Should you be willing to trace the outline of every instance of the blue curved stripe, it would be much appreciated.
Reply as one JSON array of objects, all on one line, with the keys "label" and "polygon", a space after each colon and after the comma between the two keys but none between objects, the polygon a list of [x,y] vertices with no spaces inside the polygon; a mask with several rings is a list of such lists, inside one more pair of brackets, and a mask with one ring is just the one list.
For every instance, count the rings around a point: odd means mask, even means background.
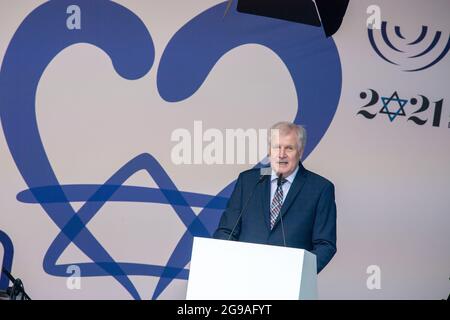
[{"label": "blue curved stripe", "polygon": [[11,272],[14,253],[14,249],[13,244],[11,240],[6,233],[1,230],[0,231],[0,243],[2,244],[4,253],[3,254],[2,261],[3,261],[1,266],[0,267],[0,290],[4,290],[8,287],[9,281],[9,280],[6,275],[2,271],[3,267],[10,272]]},{"label": "blue curved stripe", "polygon": [[[160,277],[152,298],[157,298],[173,279],[187,279],[188,272],[185,268],[190,259],[193,236],[210,237],[217,226],[221,214],[234,185],[234,180],[215,196],[204,195],[179,191],[157,160],[148,154],[142,154],[129,161],[101,185],[60,185],[50,163],[41,140],[36,120],[35,103],[36,91],[41,75],[50,62],[59,52],[76,43],[89,43],[101,49],[109,56],[116,72],[125,79],[138,79],[150,71],[154,58],[153,40],[142,21],[128,9],[107,0],[62,0],[48,2],[35,9],[22,23],[8,46],[0,73],[0,115],[5,136],[13,158],[29,189],[17,194],[19,201],[37,201],[60,230],[44,257],[43,268],[50,275],[67,277],[67,264],[57,264],[58,259],[72,242],[94,262],[79,264],[82,276],[112,276],[136,299],[141,298],[128,275],[147,275]],[[298,109],[294,122],[311,126],[309,143],[304,153],[305,159],[319,142],[327,130],[334,116],[341,94],[342,74],[338,52],[332,38],[326,38],[321,28],[237,13],[234,9],[223,20],[222,13],[226,3],[222,3],[207,10],[193,19],[175,34],[164,51],[158,71],[158,89],[162,97],[168,101],[179,101],[188,97],[198,90],[214,65],[226,52],[242,44],[257,43],[270,49],[278,55],[290,72],[298,97]],[[110,201],[143,201],[169,204],[187,228],[165,266],[149,265],[115,261],[86,226],[105,204]],[[69,31],[58,26],[67,6],[75,4],[83,9],[83,26],[81,30]],[[123,185],[127,179],[139,170],[146,170],[157,184],[159,189]],[[86,201],[78,211],[73,210],[70,201]],[[198,217],[190,207],[196,205],[203,208]]]},{"label": "blue curved stripe", "polygon": [[[219,4],[203,12],[181,28],[170,40],[161,58],[157,75],[158,90],[162,98],[170,102],[181,101],[190,97],[199,89],[218,60],[229,51],[239,46],[247,44],[259,44],[273,51],[286,66],[292,78],[298,98],[297,113],[292,122],[303,124],[310,128],[308,134],[309,140],[304,153],[305,159],[319,142],[328,128],[334,115],[340,96],[342,76],[338,53],[332,38],[325,38],[322,28],[236,12],[236,0],[233,8],[224,19],[222,14],[226,8],[226,3]],[[186,231],[169,259],[168,265],[179,268],[186,266],[191,256],[186,254],[192,246],[192,234]],[[217,226],[218,220],[203,217],[214,215],[214,209],[204,208],[199,215],[201,221],[210,223],[205,225],[210,235]],[[162,277],[156,287],[152,298],[157,298],[170,283],[170,277]],[[229,197],[235,182],[234,180],[220,192],[218,196]]]},{"label": "blue curved stripe", "polygon": [[[171,204],[176,214],[185,225],[189,234],[211,237],[200,217],[197,217],[182,195],[177,189],[160,164],[150,154],[141,154],[130,161],[117,171],[105,184],[100,186],[79,210],[73,218],[57,236],[49,247],[44,259],[44,270],[53,275],[64,275],[66,265],[56,265],[57,260],[72,241],[80,236],[91,245],[98,240],[89,237],[86,225],[100,210],[105,203],[109,200],[119,187],[135,173],[141,170],[146,170],[161,189],[162,194],[166,197],[166,201]],[[88,276],[96,276],[109,275],[122,276],[129,275],[126,270],[134,270],[132,274],[166,277],[171,281],[175,278],[183,279],[187,277],[186,269],[168,264],[164,266],[146,265],[131,263],[123,263],[109,262],[101,263],[97,262],[82,264],[82,274]],[[101,201],[93,201],[93,199],[104,199]]]},{"label": "blue curved stripe", "polygon": [[[91,44],[103,50],[109,57],[116,72],[125,79],[137,79],[145,75],[151,68],[154,58],[154,50],[152,38],[142,21],[128,9],[111,1],[101,0],[61,0],[47,2],[38,7],[27,16],[16,31],[6,51],[0,73],[0,114],[3,130],[12,156],[22,176],[30,189],[41,186],[59,186],[58,180],[49,161],[41,139],[37,123],[35,108],[36,91],[41,76],[46,68],[56,55],[69,46],[79,43]],[[100,262],[108,263],[106,271],[111,275],[136,299],[140,298],[136,288],[120,267],[106,250],[84,226],[77,214],[67,200],[59,203],[40,203],[43,209],[64,234],[58,238],[65,247],[72,241],[80,250],[101,267]],[[78,5],[82,11],[82,28],[78,30],[69,30],[64,27],[65,12],[68,5]],[[44,269],[52,275],[52,264],[48,258],[58,258],[51,256],[51,249],[49,256],[44,257]],[[57,198],[65,198],[64,191],[59,187],[54,191]]]},{"label": "blue curved stripe", "polygon": [[[117,264],[123,272],[121,275],[145,276],[162,277],[163,273],[169,271],[172,279],[177,279],[188,280],[189,269],[181,269],[157,265],[122,262],[115,262],[112,264]],[[82,270],[81,277],[87,277],[110,276],[111,274],[107,270],[114,266],[109,263],[77,263],[75,264]],[[52,276],[67,277],[67,269],[74,264],[62,264],[54,266]]]},{"label": "blue curved stripe", "polygon": [[[37,187],[20,192],[17,196],[17,200],[24,203],[58,203],[67,201],[70,202],[84,202],[88,200],[92,202],[138,202],[167,204],[182,205],[186,204],[190,207],[198,207],[216,209],[225,209],[228,198],[197,193],[174,190],[164,190],[156,188],[142,187],[138,186],[112,185],[79,184],[81,185],[62,185],[60,186],[66,198],[62,197],[61,194],[55,192],[60,187],[56,186]],[[179,201],[173,201],[169,202],[166,198],[173,199],[179,192],[187,202]],[[95,192],[102,187],[105,192],[100,194]],[[210,201],[214,199],[215,200],[211,205]]]},{"label": "blue curved stripe", "polygon": [[405,39],[403,35],[401,34],[400,27],[398,26],[396,26],[394,27],[395,33],[399,38],[404,39]]},{"label": "blue curved stripe", "polygon": [[408,43],[408,45],[414,45],[422,41],[425,37],[427,33],[428,27],[426,26],[422,26],[421,32],[416,40],[412,42]]},{"label": "blue curved stripe", "polygon": [[380,57],[387,62],[395,65],[399,65],[388,59],[381,53],[376,44],[374,38],[372,29],[368,28],[367,27],[368,33],[368,35],[369,41],[371,45],[374,50],[378,55]]},{"label": "blue curved stripe", "polygon": [[441,33],[439,30],[438,33],[437,31],[433,40],[429,46],[422,52],[416,55],[409,57],[410,58],[414,58],[422,56],[426,54],[432,50],[437,44],[440,38],[441,34]]},{"label": "blue curved stripe", "polygon": [[223,17],[227,3],[223,2],[203,12],[184,25],[171,39],[163,52],[157,72],[157,87],[162,98],[169,102],[182,101],[192,96],[202,85],[217,62],[230,50],[246,44],[258,44],[269,49],[279,57],[291,75],[297,96],[297,112],[292,122],[305,124],[309,128],[308,141],[304,154],[305,158],[317,145],[327,130],[334,116],[340,96],[342,76],[339,58],[336,47],[332,38],[326,38],[322,28],[259,16],[240,13],[236,11],[237,0],[224,19]]},{"label": "blue curved stripe", "polygon": [[434,65],[440,61],[448,52],[450,48],[450,36],[449,38],[446,45],[446,46],[440,55],[434,60],[430,63],[420,68],[409,70],[404,70],[408,72],[419,71],[426,69]]},{"label": "blue curved stripe", "polygon": [[395,51],[399,52],[403,52],[395,47],[391,42],[388,37],[387,32],[387,22],[385,21],[382,22],[381,31],[382,37],[385,42],[389,47]]}]

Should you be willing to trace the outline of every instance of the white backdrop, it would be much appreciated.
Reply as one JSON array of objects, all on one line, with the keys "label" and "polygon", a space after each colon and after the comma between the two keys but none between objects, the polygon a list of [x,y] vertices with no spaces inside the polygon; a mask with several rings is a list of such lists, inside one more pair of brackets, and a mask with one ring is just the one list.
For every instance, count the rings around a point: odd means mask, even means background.
[{"label": "white backdrop", "polygon": [[[447,0],[405,1],[378,1],[382,20],[386,21],[389,40],[404,53],[390,49],[383,41],[380,30],[374,30],[374,39],[382,55],[400,65],[395,65],[384,61],[369,42],[366,9],[374,1],[351,1],[340,30],[333,36],[339,55],[342,72],[342,87],[336,111],[326,133],[303,163],[307,168],[328,178],[335,184],[338,213],[338,253],[319,276],[319,297],[324,299],[444,299],[449,295],[450,247],[450,109],[448,88],[450,65],[448,54],[433,66],[419,71],[402,71],[408,68],[419,68],[436,59],[448,44],[450,28],[450,4]],[[295,119],[298,95],[287,67],[272,50],[257,44],[245,44],[225,53],[215,65],[199,90],[187,99],[177,102],[166,102],[157,90],[157,72],[161,56],[174,34],[190,20],[222,1],[147,1],[116,1],[139,17],[151,34],[155,50],[153,68],[141,78],[131,81],[120,77],[112,67],[111,59],[99,48],[87,43],[76,44],[66,48],[52,60],[40,78],[35,99],[37,124],[47,155],[60,184],[103,184],[115,172],[131,159],[142,153],[149,153],[158,161],[179,190],[215,196],[250,165],[174,165],[170,156],[174,144],[170,139],[171,132],[179,127],[193,131],[194,120],[203,120],[203,128],[266,128],[276,121]],[[48,274],[43,267],[45,254],[60,230],[39,205],[18,200],[18,193],[29,189],[15,163],[2,130],[0,136],[0,229],[10,236],[14,246],[13,274],[22,279],[30,296],[43,299],[128,299],[133,297],[113,276],[81,276],[81,289],[69,290],[66,285],[67,278]],[[165,266],[186,228],[170,205],[159,203],[130,202],[106,202],[87,225],[90,231],[116,261]],[[4,57],[13,36],[24,19],[44,1],[0,1],[0,60]],[[398,115],[391,121],[387,114],[379,113],[383,105],[380,97],[391,97],[395,92],[406,101],[405,116]],[[129,275],[142,299],[153,297],[159,276]],[[72,243],[57,258],[56,264],[74,264],[94,262]],[[187,280],[173,279],[157,298],[162,299],[184,299]],[[126,185],[158,188],[157,184],[147,172],[139,171],[126,180]],[[421,95],[431,100],[429,110],[415,115],[428,121],[421,126],[408,119],[420,104],[412,105],[411,98],[421,100]],[[369,290],[366,284],[369,275],[365,271],[369,265],[380,266],[381,289]],[[422,57],[408,59],[409,47],[416,54],[426,49],[438,30],[441,36],[435,47]],[[370,94],[369,88],[379,93],[380,101],[374,106],[362,108],[369,100],[361,97],[361,91]],[[440,126],[432,126],[435,102],[443,99]],[[427,36],[415,46],[405,45],[420,35],[422,26],[428,26]],[[394,26],[400,26],[405,41],[394,34]],[[376,115],[372,120],[358,113],[362,109]],[[80,200],[70,203],[76,211],[85,203]],[[390,111],[399,109],[396,102],[388,105]],[[192,207],[197,214],[202,208]]]}]

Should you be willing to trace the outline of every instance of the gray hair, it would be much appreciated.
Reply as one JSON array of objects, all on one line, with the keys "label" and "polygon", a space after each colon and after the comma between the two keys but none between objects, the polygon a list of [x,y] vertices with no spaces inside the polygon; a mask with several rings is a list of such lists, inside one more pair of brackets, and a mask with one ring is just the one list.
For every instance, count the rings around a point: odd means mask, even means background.
[{"label": "gray hair", "polygon": [[302,125],[298,125],[294,123],[285,121],[280,122],[276,123],[270,128],[268,136],[268,145],[270,149],[271,143],[272,130],[278,130],[280,135],[284,135],[288,134],[294,131],[296,135],[298,140],[297,139],[297,144],[298,150],[301,150],[305,148],[307,135],[306,130]]}]

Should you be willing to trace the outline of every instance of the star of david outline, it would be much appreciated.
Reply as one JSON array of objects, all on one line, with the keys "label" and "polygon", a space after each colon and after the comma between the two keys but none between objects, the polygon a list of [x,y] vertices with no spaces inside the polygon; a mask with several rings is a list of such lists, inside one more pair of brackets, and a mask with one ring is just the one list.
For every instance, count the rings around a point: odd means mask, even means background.
[{"label": "star of david outline", "polygon": [[[405,105],[407,104],[408,100],[399,98],[397,91],[396,91],[389,97],[381,97],[382,102],[383,106],[379,112],[380,113],[387,114],[391,122],[393,122],[397,116],[406,116],[404,109]],[[398,102],[399,107],[398,110],[394,112],[389,110],[388,105],[392,102]]]}]

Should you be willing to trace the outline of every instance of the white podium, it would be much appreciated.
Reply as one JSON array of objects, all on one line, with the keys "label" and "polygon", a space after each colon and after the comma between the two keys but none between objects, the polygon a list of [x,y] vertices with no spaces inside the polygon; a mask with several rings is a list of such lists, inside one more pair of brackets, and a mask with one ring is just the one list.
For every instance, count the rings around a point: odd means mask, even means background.
[{"label": "white podium", "polygon": [[308,251],[300,249],[277,246],[194,237],[186,300],[282,300],[317,299],[317,277],[316,256]]}]

